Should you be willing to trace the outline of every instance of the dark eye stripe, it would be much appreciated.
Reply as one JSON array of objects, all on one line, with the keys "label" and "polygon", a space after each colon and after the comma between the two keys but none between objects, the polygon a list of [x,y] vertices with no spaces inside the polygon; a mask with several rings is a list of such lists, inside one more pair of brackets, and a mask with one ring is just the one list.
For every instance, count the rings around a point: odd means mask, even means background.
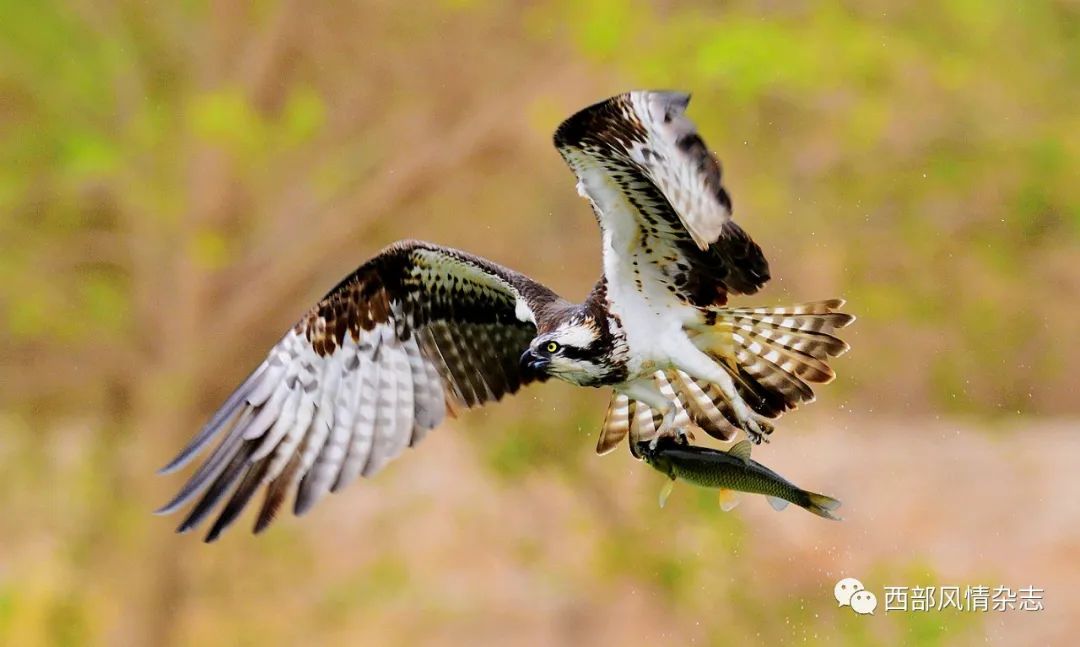
[{"label": "dark eye stripe", "polygon": [[569,359],[578,360],[588,360],[595,357],[595,353],[588,348],[582,348],[570,346],[563,346],[561,349],[561,355]]}]

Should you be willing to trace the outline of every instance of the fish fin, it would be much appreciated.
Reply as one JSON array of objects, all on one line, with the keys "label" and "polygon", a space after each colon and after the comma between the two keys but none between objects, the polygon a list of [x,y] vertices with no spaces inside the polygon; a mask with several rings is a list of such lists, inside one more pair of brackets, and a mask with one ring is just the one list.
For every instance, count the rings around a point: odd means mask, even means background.
[{"label": "fish fin", "polygon": [[774,510],[781,511],[785,509],[789,504],[789,502],[783,499],[777,497],[771,496],[766,497],[771,506]]},{"label": "fish fin", "polygon": [[727,489],[721,489],[718,494],[719,498],[719,504],[722,511],[727,512],[731,511],[740,503],[737,495],[734,491]]},{"label": "fish fin", "polygon": [[751,452],[752,444],[749,440],[744,439],[738,442],[729,449],[727,453],[732,456],[741,459],[744,463],[749,464]]},{"label": "fish fin", "polygon": [[838,507],[842,504],[839,500],[825,495],[810,492],[806,492],[810,504],[805,508],[809,511],[821,517],[839,521],[843,519],[833,513]]},{"label": "fish fin", "polygon": [[674,479],[667,480],[660,491],[658,500],[660,509],[664,508],[671,493],[675,483]]}]

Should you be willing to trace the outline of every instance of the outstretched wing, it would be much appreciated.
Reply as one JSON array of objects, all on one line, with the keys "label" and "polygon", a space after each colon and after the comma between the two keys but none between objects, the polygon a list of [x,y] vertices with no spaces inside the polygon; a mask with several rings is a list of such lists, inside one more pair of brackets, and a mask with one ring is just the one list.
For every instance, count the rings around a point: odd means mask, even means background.
[{"label": "outstretched wing", "polygon": [[535,377],[521,374],[518,359],[536,333],[536,320],[546,307],[562,302],[552,291],[522,275],[475,256],[421,242],[403,241],[385,249],[336,286],[283,337],[266,359],[229,398],[163,472],[180,469],[218,436],[223,439],[173,499],[158,512],[172,513],[197,496],[202,495],[178,530],[187,531],[198,525],[226,495],[231,495],[206,538],[210,542],[237,517],[258,489],[265,487],[266,495],[254,531],[266,528],[289,492],[296,492],[294,513],[302,514],[329,491],[336,491],[360,475],[370,476],[442,421],[447,402],[469,408],[511,394]]},{"label": "outstretched wing", "polygon": [[690,95],[672,92],[635,91],[613,97],[576,113],[561,124],[554,135],[554,143],[579,180],[578,191],[590,200],[604,234],[605,270],[609,281],[631,278],[610,276],[614,267],[640,273],[633,281],[657,281],[684,300],[699,306],[725,304],[728,293],[749,294],[758,291],[769,278],[768,265],[759,247],[732,219],[732,202],[721,181],[721,166],[708,150],[692,122],[684,114]]}]

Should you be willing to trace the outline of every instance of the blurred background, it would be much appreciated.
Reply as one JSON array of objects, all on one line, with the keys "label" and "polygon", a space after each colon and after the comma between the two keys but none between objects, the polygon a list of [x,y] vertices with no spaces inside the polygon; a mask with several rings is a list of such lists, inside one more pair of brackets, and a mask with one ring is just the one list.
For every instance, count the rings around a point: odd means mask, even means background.
[{"label": "blurred background", "polygon": [[[0,3],[0,642],[13,645],[431,644],[436,645],[1066,644],[1080,631],[1079,366],[1080,349],[1080,6],[1075,1],[797,2],[442,1],[421,6],[392,2],[75,2]],[[634,87],[692,90],[690,114],[722,161],[738,219],[770,255],[774,281],[746,303],[777,304],[843,295],[859,322],[845,333],[854,350],[834,363],[840,377],[811,406],[789,416],[754,456],[805,487],[843,498],[845,522],[832,524],[795,509],[777,514],[758,496],[723,514],[712,493],[679,486],[665,510],[656,508],[662,477],[622,451],[598,459],[592,451],[608,395],[550,383],[450,422],[377,476],[328,499],[302,520],[286,515],[259,538],[239,526],[211,547],[171,532],[180,519],[151,516],[184,478],[154,474],[307,307],[360,262],[397,238],[415,237],[464,248],[521,270],[578,300],[600,272],[598,228],[549,138],[559,121],[583,106]],[[856,576],[882,601],[884,586],[978,585],[1045,588],[1044,612],[883,612],[865,618],[835,606],[833,583]]]}]

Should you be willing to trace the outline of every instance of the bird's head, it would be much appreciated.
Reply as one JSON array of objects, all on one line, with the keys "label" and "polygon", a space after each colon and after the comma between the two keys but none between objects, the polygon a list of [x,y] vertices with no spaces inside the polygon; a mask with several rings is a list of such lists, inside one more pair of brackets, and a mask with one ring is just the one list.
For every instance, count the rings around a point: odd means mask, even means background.
[{"label": "bird's head", "polygon": [[577,317],[561,323],[553,329],[536,336],[521,357],[521,368],[524,375],[549,375],[577,385],[589,385],[598,383],[609,371],[608,362],[609,358],[605,356],[602,331],[593,317]]}]

